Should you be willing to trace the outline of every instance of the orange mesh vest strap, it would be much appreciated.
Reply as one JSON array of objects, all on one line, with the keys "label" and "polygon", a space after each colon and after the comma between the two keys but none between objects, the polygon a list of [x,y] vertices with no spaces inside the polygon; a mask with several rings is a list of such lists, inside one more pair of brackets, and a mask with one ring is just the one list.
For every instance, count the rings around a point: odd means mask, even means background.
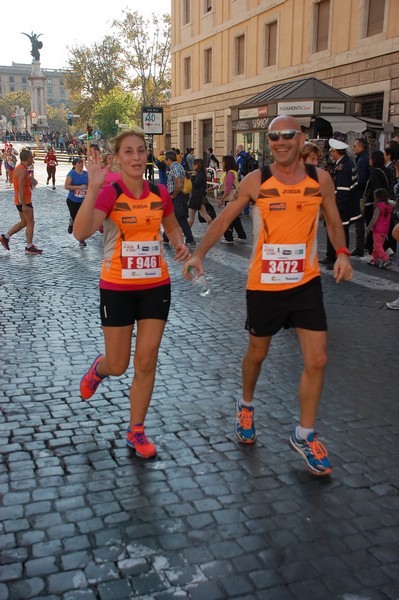
[{"label": "orange mesh vest strap", "polygon": [[15,194],[14,197],[14,201],[15,205],[20,205],[21,203],[19,199],[20,188],[20,184],[19,179],[17,176],[18,171],[22,169],[27,175],[24,181],[23,187],[23,191],[26,204],[31,204],[31,185],[29,173],[25,165],[21,164],[15,168],[13,181]]},{"label": "orange mesh vest strap", "polygon": [[118,183],[114,181],[111,185],[117,190],[117,196],[113,210],[104,223],[104,257],[101,275],[102,281],[118,285],[126,285],[130,288],[150,287],[158,285],[169,280],[169,274],[163,254],[160,230],[163,214],[163,205],[158,186],[150,186],[150,194],[145,198],[131,198],[124,193]]},{"label": "orange mesh vest strap", "polygon": [[262,180],[259,196],[255,203],[253,210],[254,248],[250,259],[247,285],[247,289],[263,291],[279,291],[302,285],[319,275],[317,248],[317,233],[319,213],[322,198],[316,170],[306,168],[306,176],[298,184],[286,185],[273,176],[270,170],[267,166],[262,171]]}]

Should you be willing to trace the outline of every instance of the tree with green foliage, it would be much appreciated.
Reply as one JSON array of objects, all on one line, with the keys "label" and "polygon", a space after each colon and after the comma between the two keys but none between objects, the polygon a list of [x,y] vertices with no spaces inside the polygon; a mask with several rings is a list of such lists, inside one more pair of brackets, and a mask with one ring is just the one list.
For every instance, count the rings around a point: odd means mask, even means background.
[{"label": "tree with green foliage", "polygon": [[56,131],[61,132],[67,130],[67,116],[68,110],[66,105],[56,106],[56,107],[47,105],[47,121],[51,132],[52,131]]},{"label": "tree with green foliage", "polygon": [[27,91],[19,91],[17,92],[12,92],[7,94],[2,98],[0,100],[0,115],[4,115],[8,119],[10,119],[10,115],[15,112],[17,106],[24,109],[26,115],[30,114],[31,110],[31,104],[30,93]]},{"label": "tree with green foliage", "polygon": [[90,46],[76,46],[68,49],[70,54],[68,58],[69,73],[65,76],[65,81],[70,93],[70,101],[75,113],[80,115],[82,123],[93,118],[93,105],[112,90],[125,82],[126,68],[124,62],[120,60],[121,46],[113,36],[106,36],[103,40]]},{"label": "tree with green foliage", "polygon": [[137,12],[130,12],[124,11],[124,20],[114,21],[113,26],[116,30],[121,44],[124,50],[125,59],[128,66],[136,74],[131,84],[131,89],[140,95],[139,99],[140,103],[147,106],[154,105],[164,105],[170,96],[171,84],[170,50],[171,42],[171,24],[170,15],[165,14],[160,17],[156,14],[152,14],[151,20],[145,18]]},{"label": "tree with green foliage", "polygon": [[124,91],[120,88],[115,88],[102,97],[94,106],[95,116],[95,124],[106,137],[111,137],[116,133],[115,126],[116,119],[121,123],[131,126],[139,124],[141,120],[140,106],[138,100],[134,98],[132,94]]}]

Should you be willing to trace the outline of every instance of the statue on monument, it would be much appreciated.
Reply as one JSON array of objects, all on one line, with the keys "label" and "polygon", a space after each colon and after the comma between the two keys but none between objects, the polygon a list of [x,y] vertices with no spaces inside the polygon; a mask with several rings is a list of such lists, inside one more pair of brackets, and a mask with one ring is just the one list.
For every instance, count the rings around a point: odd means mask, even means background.
[{"label": "statue on monument", "polygon": [[40,59],[40,55],[39,50],[43,47],[43,43],[38,38],[43,34],[34,34],[32,31],[31,35],[27,34],[28,33],[21,32],[22,34],[27,36],[30,39],[32,47],[31,50],[31,55],[35,60],[39,61]]}]

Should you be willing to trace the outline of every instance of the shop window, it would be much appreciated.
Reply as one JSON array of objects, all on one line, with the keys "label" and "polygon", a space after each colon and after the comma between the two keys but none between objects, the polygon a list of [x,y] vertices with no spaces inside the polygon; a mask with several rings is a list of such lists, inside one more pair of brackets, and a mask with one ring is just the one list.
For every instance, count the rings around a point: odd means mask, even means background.
[{"label": "shop window", "polygon": [[183,20],[182,18],[183,25],[188,25],[191,21],[191,0],[183,0],[182,6],[183,10]]},{"label": "shop window", "polygon": [[212,83],[212,50],[213,49],[209,48],[204,51],[204,84],[207,84]]},{"label": "shop window", "polygon": [[184,58],[183,79],[183,89],[187,90],[191,88],[191,57],[187,57],[185,58]]},{"label": "shop window", "polygon": [[366,37],[378,34],[383,32],[385,11],[385,0],[368,0],[367,12],[367,22]]},{"label": "shop window", "polygon": [[330,0],[321,0],[314,5],[314,18],[315,34],[314,51],[319,52],[328,49],[329,35],[330,9]]},{"label": "shop window", "polygon": [[276,65],[277,61],[277,21],[274,22],[265,25],[265,55],[264,66],[266,67]]},{"label": "shop window", "polygon": [[245,70],[245,35],[240,35],[235,38],[235,75],[240,75],[244,74]]}]

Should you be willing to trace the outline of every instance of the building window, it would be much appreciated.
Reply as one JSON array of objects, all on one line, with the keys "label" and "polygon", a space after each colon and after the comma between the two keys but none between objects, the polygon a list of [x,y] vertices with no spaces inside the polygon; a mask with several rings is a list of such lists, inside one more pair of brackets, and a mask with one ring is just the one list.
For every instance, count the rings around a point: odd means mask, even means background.
[{"label": "building window", "polygon": [[183,85],[183,89],[187,90],[191,88],[191,57],[186,57],[184,60],[183,79],[184,77]]},{"label": "building window", "polygon": [[10,86],[10,92],[14,92],[15,90],[14,86]]},{"label": "building window", "polygon": [[51,86],[52,84],[52,80],[50,79],[47,80],[47,85]]},{"label": "building window", "polygon": [[27,83],[27,81],[26,77],[22,77],[22,83],[25,84]]},{"label": "building window", "polygon": [[14,77],[13,76],[9,76],[9,83],[14,83]]},{"label": "building window", "polygon": [[330,0],[322,0],[315,5],[315,51],[318,52],[328,49],[329,33]]},{"label": "building window", "polygon": [[211,12],[213,8],[212,5],[212,0],[205,0],[205,7],[204,12],[206,13]]},{"label": "building window", "polygon": [[192,138],[192,129],[191,122],[185,122],[184,121],[182,130],[183,146],[184,150],[189,147],[192,147],[193,143]]},{"label": "building window", "polygon": [[191,21],[191,0],[183,0],[183,25],[188,25]]},{"label": "building window", "polygon": [[245,35],[241,35],[235,38],[235,75],[240,75],[244,74],[245,70]]},{"label": "building window", "polygon": [[204,51],[204,84],[208,84],[212,82],[212,50],[213,49],[209,48]]},{"label": "building window", "polygon": [[367,37],[378,34],[383,32],[384,23],[385,7],[385,0],[369,0],[368,3],[367,28]]},{"label": "building window", "polygon": [[277,61],[277,21],[265,25],[265,57],[264,66],[266,67],[276,65]]},{"label": "building window", "polygon": [[64,81],[63,80],[59,80],[59,85],[63,87],[64,85]]}]

